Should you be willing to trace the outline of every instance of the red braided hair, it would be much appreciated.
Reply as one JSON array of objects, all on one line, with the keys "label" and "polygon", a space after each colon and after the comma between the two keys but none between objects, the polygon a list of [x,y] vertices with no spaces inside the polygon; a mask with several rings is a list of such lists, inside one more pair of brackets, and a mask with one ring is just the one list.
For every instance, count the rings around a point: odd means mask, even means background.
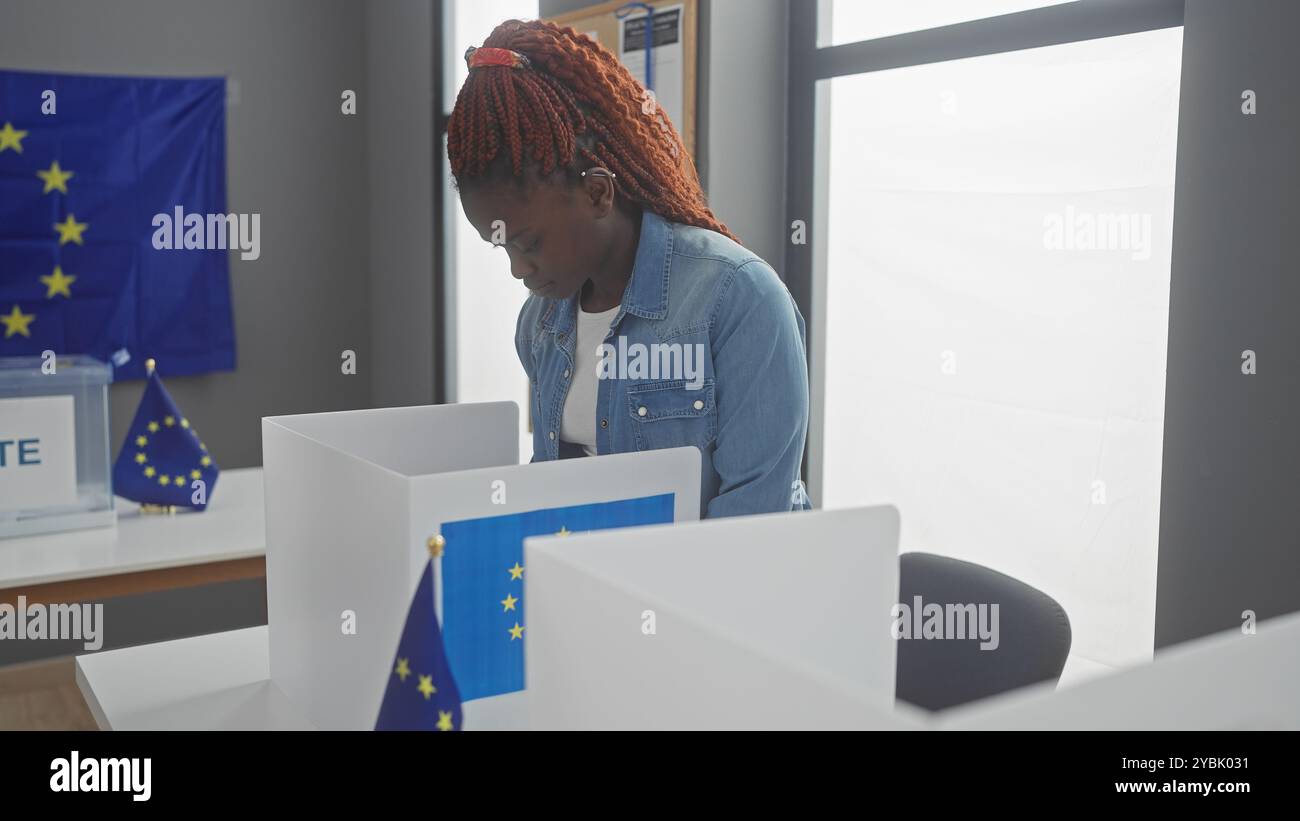
[{"label": "red braided hair", "polygon": [[509,20],[498,25],[484,42],[484,48],[505,48],[525,55],[529,67],[482,65],[471,69],[458,95],[447,129],[449,160],[457,185],[505,173],[501,167],[508,155],[510,176],[522,182],[527,164],[534,164],[543,177],[561,169],[573,180],[581,169],[596,164],[614,172],[616,189],[627,198],[669,220],[712,230],[739,241],[711,212],[699,183],[696,168],[680,137],[660,105],[645,106],[645,91],[613,54],[588,36],[550,22]]}]

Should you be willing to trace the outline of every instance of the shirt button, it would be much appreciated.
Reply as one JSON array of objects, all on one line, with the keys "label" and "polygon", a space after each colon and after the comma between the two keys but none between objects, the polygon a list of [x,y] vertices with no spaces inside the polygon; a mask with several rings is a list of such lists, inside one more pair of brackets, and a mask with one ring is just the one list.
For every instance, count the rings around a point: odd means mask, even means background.
[{"label": "shirt button", "polygon": [[602,428],[607,428],[608,424],[607,419],[601,419],[600,424]]},{"label": "shirt button", "polygon": [[554,440],[556,437],[556,435],[554,431],[550,431],[548,435],[548,436],[550,440]]},{"label": "shirt button", "polygon": [[696,410],[700,410],[704,408],[704,402],[701,400],[696,400],[693,406]]},{"label": "shirt button", "polygon": [[639,417],[643,417],[647,415],[648,411],[645,406],[639,407],[637,412]]},{"label": "shirt button", "polygon": [[569,369],[565,369],[563,373],[563,378],[567,379],[570,375],[570,371]]}]

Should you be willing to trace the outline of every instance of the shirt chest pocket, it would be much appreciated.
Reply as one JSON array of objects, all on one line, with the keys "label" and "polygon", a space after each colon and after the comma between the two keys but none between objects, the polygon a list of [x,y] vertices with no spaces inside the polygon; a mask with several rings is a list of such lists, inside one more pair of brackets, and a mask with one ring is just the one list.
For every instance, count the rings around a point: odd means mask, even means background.
[{"label": "shirt chest pocket", "polygon": [[709,378],[694,386],[683,380],[637,383],[627,390],[628,409],[638,451],[694,445],[702,450],[716,438],[717,415],[714,394],[714,380]]}]

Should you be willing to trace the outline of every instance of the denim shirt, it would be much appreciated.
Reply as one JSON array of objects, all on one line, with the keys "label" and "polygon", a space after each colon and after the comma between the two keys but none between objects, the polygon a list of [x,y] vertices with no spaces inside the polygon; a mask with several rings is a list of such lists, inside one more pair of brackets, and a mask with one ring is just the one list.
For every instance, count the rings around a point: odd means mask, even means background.
[{"label": "denim shirt", "polygon": [[[809,399],[804,320],[786,286],[762,259],[718,232],[668,221],[645,209],[632,275],[605,339],[613,368],[599,378],[592,422],[596,432],[597,455],[694,445],[701,453],[701,514],[704,518],[809,509],[799,471],[807,432]],[[561,421],[574,367],[577,296],[562,300],[529,295],[519,315],[515,338],[518,355],[531,382],[534,462],[584,455],[581,447],[560,440]]]}]

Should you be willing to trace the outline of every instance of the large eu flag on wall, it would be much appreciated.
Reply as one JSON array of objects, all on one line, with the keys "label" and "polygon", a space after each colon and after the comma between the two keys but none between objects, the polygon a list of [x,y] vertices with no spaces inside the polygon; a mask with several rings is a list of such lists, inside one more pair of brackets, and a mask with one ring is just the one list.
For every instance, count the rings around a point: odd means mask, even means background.
[{"label": "large eu flag on wall", "polygon": [[0,71],[0,356],[39,354],[48,349],[60,354],[87,354],[115,364],[117,378],[142,378],[146,359],[157,358],[173,376],[234,369],[235,357],[227,250],[215,249],[158,250],[153,247],[156,215],[226,213],[225,82],[223,78],[170,79],[111,77]]}]

